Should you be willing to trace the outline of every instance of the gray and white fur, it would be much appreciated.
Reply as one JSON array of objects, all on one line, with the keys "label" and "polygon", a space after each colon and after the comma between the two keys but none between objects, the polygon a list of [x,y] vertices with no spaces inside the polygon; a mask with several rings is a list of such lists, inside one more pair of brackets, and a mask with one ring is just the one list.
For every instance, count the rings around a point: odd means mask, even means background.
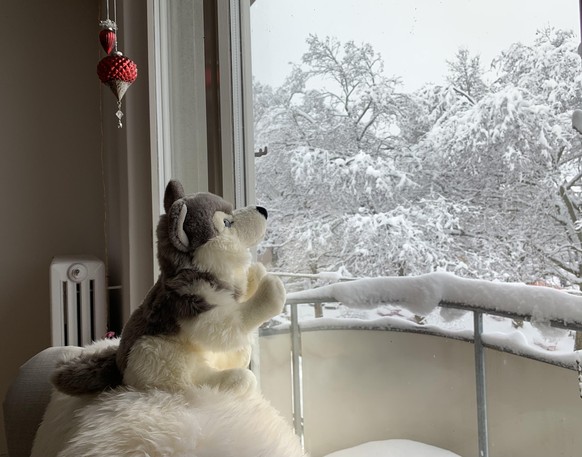
[{"label": "gray and white fur", "polygon": [[249,248],[261,241],[266,229],[267,212],[263,207],[252,206],[233,211],[232,204],[208,192],[185,196],[182,185],[177,181],[170,181],[165,191],[164,202],[165,214],[161,216],[157,228],[159,277],[139,308],[133,313],[123,330],[118,348],[85,352],[80,356],[64,363],[55,370],[52,380],[58,390],[71,395],[93,394],[124,384],[140,389],[155,388],[173,391],[193,386],[209,385],[224,389],[247,390],[255,385],[255,378],[248,369],[251,334],[260,324],[281,312],[285,299],[285,291],[279,279],[266,273],[263,265],[251,263]]}]

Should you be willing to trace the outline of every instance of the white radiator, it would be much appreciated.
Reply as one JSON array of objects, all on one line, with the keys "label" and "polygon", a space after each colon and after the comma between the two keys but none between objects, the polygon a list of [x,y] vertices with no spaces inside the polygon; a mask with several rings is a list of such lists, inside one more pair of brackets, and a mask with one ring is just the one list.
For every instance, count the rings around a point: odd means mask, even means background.
[{"label": "white radiator", "polygon": [[51,313],[52,346],[63,346],[72,345],[81,346],[104,337],[107,330],[107,317],[105,267],[102,261],[93,257],[83,257],[70,256],[53,258],[50,267]]}]

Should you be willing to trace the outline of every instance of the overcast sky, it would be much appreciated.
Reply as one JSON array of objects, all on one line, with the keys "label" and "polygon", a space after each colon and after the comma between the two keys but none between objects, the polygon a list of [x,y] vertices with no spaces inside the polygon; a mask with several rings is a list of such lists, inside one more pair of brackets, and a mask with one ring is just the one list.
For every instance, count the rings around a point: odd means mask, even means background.
[{"label": "overcast sky", "polygon": [[519,41],[527,44],[533,42],[536,30],[550,25],[558,28],[574,30],[579,37],[580,32],[578,4],[577,0],[256,0],[251,9],[252,48],[253,52],[253,75],[262,82],[278,87],[290,71],[289,62],[299,63],[302,55],[307,49],[305,39],[311,32],[321,37],[333,36],[344,42],[352,39],[357,43],[370,42],[384,60],[387,76],[397,75],[403,78],[403,90],[414,90],[426,82],[442,82],[447,71],[446,60],[452,60],[459,47],[466,47],[472,55],[479,54],[484,67],[488,67],[493,57],[512,43]]}]

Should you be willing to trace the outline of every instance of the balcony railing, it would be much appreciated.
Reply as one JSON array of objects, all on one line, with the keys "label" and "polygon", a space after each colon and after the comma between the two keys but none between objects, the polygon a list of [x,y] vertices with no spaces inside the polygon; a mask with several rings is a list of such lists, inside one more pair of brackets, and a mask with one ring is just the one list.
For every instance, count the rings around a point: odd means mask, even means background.
[{"label": "balcony railing", "polygon": [[[426,315],[436,307],[457,309],[473,313],[472,337],[448,334],[422,325],[382,327],[387,330],[429,334],[465,340],[474,343],[474,365],[476,385],[476,395],[479,456],[489,457],[486,382],[485,348],[490,348],[543,362],[578,371],[578,379],[582,390],[581,354],[577,351],[557,357],[534,351],[530,352],[484,340],[483,329],[483,315],[490,315],[545,324],[553,327],[575,331],[582,331],[582,297],[567,292],[546,287],[502,283],[465,279],[444,273],[434,273],[416,277],[393,277],[364,279],[324,286],[289,294],[287,300],[290,310],[290,323],[288,327],[291,336],[292,368],[293,419],[295,431],[303,442],[304,432],[303,417],[302,352],[301,337],[302,325],[299,321],[298,304],[341,303],[349,307],[369,308],[384,304],[398,304],[414,312]],[[317,325],[316,321],[310,321],[309,330],[320,330],[330,328],[329,323]],[[261,330],[261,335],[276,333],[282,329],[265,328]]]}]

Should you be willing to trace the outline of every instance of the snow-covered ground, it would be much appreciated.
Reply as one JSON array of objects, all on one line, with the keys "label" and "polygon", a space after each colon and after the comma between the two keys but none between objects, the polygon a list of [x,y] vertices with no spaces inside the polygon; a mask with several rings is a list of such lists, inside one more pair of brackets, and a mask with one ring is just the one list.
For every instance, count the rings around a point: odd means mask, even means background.
[{"label": "snow-covered ground", "polygon": [[348,449],[337,451],[327,455],[326,457],[425,457],[459,457],[458,454],[429,445],[408,440],[397,439],[392,440],[368,442]]}]

